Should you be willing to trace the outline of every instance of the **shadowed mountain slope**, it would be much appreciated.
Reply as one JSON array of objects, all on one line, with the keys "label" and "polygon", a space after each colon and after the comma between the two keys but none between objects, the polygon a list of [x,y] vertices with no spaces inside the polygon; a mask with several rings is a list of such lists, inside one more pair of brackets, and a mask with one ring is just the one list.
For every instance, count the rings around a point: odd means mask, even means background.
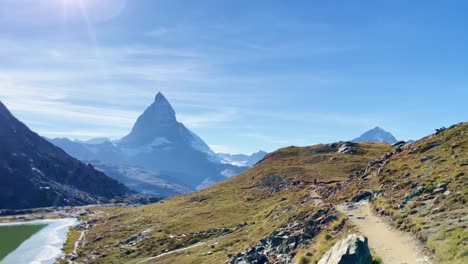
[{"label": "shadowed mountain slope", "polygon": [[96,170],[90,165],[86,165],[70,156],[60,149],[30,130],[13,116],[0,101],[0,209],[15,209],[39,207],[70,205],[80,205],[107,202],[113,199],[123,198],[134,193],[122,184],[108,177],[101,172]]}]

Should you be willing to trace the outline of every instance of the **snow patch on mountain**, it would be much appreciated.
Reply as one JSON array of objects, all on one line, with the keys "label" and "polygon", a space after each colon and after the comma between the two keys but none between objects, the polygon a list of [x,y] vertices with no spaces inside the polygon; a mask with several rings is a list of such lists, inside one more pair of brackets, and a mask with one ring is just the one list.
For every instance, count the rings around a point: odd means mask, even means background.
[{"label": "snow patch on mountain", "polygon": [[150,146],[154,148],[155,147],[161,146],[164,145],[172,144],[172,142],[166,138],[164,137],[159,137],[155,138],[152,142]]}]

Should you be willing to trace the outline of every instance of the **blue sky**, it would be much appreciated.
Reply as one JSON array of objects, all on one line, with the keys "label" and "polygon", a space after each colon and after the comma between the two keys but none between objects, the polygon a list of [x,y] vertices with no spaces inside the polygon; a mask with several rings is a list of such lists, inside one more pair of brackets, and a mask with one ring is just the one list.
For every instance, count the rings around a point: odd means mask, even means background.
[{"label": "blue sky", "polygon": [[41,135],[84,139],[104,136],[116,139],[128,133],[137,117],[153,100],[157,91],[163,92],[173,105],[180,120],[201,137],[216,151],[249,153],[261,149],[269,151],[288,145],[305,145],[351,139],[373,127],[380,126],[391,132],[399,139],[416,139],[433,132],[435,128],[467,120],[468,76],[468,4],[464,1],[359,1],[359,5],[352,1],[272,1],[80,0],[2,0],[0,10],[0,98],[16,116]]}]

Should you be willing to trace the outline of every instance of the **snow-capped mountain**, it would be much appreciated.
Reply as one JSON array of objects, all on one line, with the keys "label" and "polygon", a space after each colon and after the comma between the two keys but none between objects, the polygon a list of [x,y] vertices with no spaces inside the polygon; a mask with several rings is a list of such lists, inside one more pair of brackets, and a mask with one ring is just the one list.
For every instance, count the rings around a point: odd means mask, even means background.
[{"label": "snow-capped mountain", "polygon": [[397,140],[391,133],[390,133],[386,131],[379,127],[376,127],[366,132],[359,137],[352,140],[352,142],[357,142],[355,143],[362,142],[384,142],[392,144],[398,141]]},{"label": "snow-capped mountain", "polygon": [[[90,161],[94,160],[118,167],[125,167],[125,170],[119,170],[120,174],[131,171],[128,167],[138,167],[138,170],[133,170],[131,177],[135,175],[134,171],[146,170],[148,175],[156,175],[160,172],[177,178],[178,184],[188,186],[194,190],[204,188],[226,178],[244,171],[247,167],[235,166],[222,161],[201,138],[177,121],[176,114],[173,108],[163,94],[158,93],[153,103],[139,116],[130,133],[120,140],[112,142],[108,140],[93,140],[85,142],[79,142],[66,139],[55,139],[49,140],[62,148],[71,155],[82,160]],[[185,188],[173,188],[170,190],[181,190]],[[165,179],[165,184],[170,180]]]},{"label": "snow-capped mountain", "polygon": [[261,150],[257,152],[250,155],[240,154],[215,153],[223,162],[234,165],[239,166],[245,166],[250,167],[254,165],[265,157],[268,153],[264,151]]}]

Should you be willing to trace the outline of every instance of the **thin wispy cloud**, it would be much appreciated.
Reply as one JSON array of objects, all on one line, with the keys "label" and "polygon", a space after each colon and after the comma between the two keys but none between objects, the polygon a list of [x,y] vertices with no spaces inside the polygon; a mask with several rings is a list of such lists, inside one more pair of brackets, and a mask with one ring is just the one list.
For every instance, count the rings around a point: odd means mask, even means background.
[{"label": "thin wispy cloud", "polygon": [[[23,121],[41,134],[86,138],[107,133],[116,138],[123,136],[130,130],[136,118],[153,100],[158,91],[163,92],[174,107],[180,120],[210,144],[223,146],[237,152],[253,152],[259,149],[273,150],[284,145],[312,143],[353,138],[365,130],[378,125],[398,131],[407,138],[414,138],[432,131],[431,122],[459,122],[466,114],[463,100],[465,79],[464,72],[452,65],[463,65],[466,55],[451,51],[461,50],[465,42],[440,27],[434,27],[430,34],[425,34],[425,28],[402,17],[389,16],[383,19],[413,25],[409,27],[390,27],[375,23],[383,16],[377,12],[362,12],[362,19],[354,20],[325,6],[295,11],[271,6],[249,5],[244,12],[234,9],[219,17],[221,2],[197,3],[166,1],[83,0],[84,6],[74,5],[81,1],[68,1],[70,6],[63,6],[64,1],[4,0],[0,6],[0,99]],[[436,111],[431,106],[443,100],[450,103]],[[420,14],[414,20],[432,22],[428,15]],[[452,44],[450,48],[440,49],[440,39]],[[447,27],[456,28],[462,25],[445,21]],[[451,92],[437,93],[441,86]],[[437,57],[427,55],[440,53],[445,53]]]}]

